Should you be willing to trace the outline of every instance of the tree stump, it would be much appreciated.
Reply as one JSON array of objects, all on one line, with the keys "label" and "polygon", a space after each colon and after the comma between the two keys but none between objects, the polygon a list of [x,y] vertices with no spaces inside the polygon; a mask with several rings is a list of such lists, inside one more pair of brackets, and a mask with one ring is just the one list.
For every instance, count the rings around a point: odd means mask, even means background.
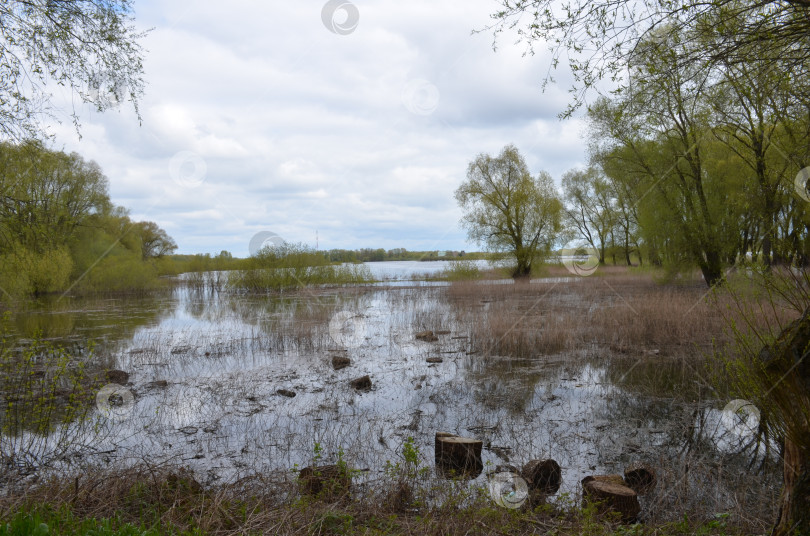
[{"label": "tree stump", "polygon": [[599,513],[606,513],[612,511],[617,512],[623,522],[631,522],[636,520],[641,509],[638,501],[638,497],[635,491],[623,484],[615,483],[615,477],[622,478],[618,475],[608,475],[608,480],[591,476],[582,479],[583,499],[586,503],[591,502],[596,503]]},{"label": "tree stump", "polygon": [[617,474],[611,475],[598,475],[586,476],[581,482],[583,485],[588,482],[592,481],[596,481],[605,482],[616,485],[630,487],[626,482],[621,475]]},{"label": "tree stump", "polygon": [[299,482],[302,492],[307,495],[320,496],[335,496],[347,494],[351,488],[351,477],[348,470],[345,466],[331,465],[323,466],[309,466],[302,469],[299,474]]},{"label": "tree stump", "polygon": [[334,370],[340,370],[347,367],[351,365],[351,361],[348,357],[340,356],[333,356],[331,361]]},{"label": "tree stump", "polygon": [[117,384],[122,385],[126,385],[129,379],[129,375],[126,371],[113,369],[106,372],[106,377],[108,382]]},{"label": "tree stump", "polygon": [[483,471],[482,454],[483,441],[479,440],[457,436],[446,432],[437,432],[435,438],[435,462],[438,469],[444,476],[473,478]]},{"label": "tree stump", "polygon": [[371,378],[367,375],[351,380],[350,384],[353,389],[358,390],[363,390],[367,391],[371,389],[372,385]]},{"label": "tree stump", "polygon": [[521,476],[525,479],[530,489],[542,492],[547,495],[553,495],[559,490],[561,483],[561,469],[558,463],[550,458],[546,460],[531,460],[524,465],[521,472]]},{"label": "tree stump", "polygon": [[429,331],[425,331],[416,333],[415,338],[422,341],[429,342],[433,342],[438,341],[438,336],[434,335],[433,331],[427,330]]},{"label": "tree stump", "polygon": [[634,465],[625,469],[624,474],[624,480],[627,486],[634,490],[638,495],[642,496],[653,490],[657,481],[655,473],[652,469],[645,465]]}]

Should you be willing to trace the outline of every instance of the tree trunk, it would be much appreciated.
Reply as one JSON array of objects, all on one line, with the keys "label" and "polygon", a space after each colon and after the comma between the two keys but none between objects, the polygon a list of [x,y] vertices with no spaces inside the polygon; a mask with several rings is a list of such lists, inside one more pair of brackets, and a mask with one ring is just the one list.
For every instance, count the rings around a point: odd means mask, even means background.
[{"label": "tree trunk", "polygon": [[782,331],[772,346],[765,346],[759,354],[759,359],[764,368],[763,384],[769,389],[767,402],[776,419],[780,420],[785,430],[783,460],[783,487],[779,504],[779,513],[772,534],[779,536],[810,534],[810,424],[807,419],[810,406],[810,306],[801,316]]},{"label": "tree trunk", "polygon": [[810,534],[810,458],[806,449],[803,449],[787,438],[784,443],[784,481],[780,501],[780,509],[776,525],[772,532],[773,536],[785,536],[803,534]]}]

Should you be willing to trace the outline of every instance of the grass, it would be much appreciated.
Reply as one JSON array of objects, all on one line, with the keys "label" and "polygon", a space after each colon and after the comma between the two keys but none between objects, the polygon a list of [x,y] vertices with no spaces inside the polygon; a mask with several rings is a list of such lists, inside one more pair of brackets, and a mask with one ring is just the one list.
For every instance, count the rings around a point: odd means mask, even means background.
[{"label": "grass", "polygon": [[409,535],[528,534],[551,533],[559,535],[683,535],[687,534],[722,535],[747,534],[746,529],[731,525],[723,513],[695,520],[685,516],[678,521],[654,525],[621,525],[608,515],[600,516],[592,506],[581,507],[577,498],[569,497],[531,509],[512,510],[496,506],[485,488],[466,489],[448,480],[442,486],[442,499],[429,505],[418,500],[405,502],[384,500],[393,495],[400,497],[401,481],[394,479],[381,483],[372,489],[340,497],[302,495],[294,475],[259,475],[210,488],[202,487],[184,470],[142,466],[123,471],[84,474],[73,479],[47,481],[16,496],[4,495],[0,500],[0,535],[51,534],[135,535],[180,534],[187,535],[274,534],[288,535],[311,534],[378,535],[388,534]]}]

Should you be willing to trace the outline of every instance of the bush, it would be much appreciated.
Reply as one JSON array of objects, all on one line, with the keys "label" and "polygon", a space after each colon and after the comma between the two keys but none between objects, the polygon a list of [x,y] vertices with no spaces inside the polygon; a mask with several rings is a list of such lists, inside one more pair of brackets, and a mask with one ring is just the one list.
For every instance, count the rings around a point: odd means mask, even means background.
[{"label": "bush", "polygon": [[62,290],[67,287],[73,264],[67,248],[60,248],[40,253],[28,249],[16,244],[8,253],[0,257],[0,286],[8,297],[17,298],[32,294],[42,294]]},{"label": "bush", "polygon": [[483,275],[477,265],[475,261],[469,260],[460,260],[456,261],[451,261],[447,267],[442,272],[441,277],[449,281],[459,281],[480,279]]},{"label": "bush", "polygon": [[228,284],[230,288],[257,292],[300,288],[311,285],[334,285],[367,283],[373,280],[370,270],[365,265],[332,265],[324,255],[302,244],[285,244],[275,247],[268,247],[261,250],[252,258],[249,269],[235,271],[229,278]]}]

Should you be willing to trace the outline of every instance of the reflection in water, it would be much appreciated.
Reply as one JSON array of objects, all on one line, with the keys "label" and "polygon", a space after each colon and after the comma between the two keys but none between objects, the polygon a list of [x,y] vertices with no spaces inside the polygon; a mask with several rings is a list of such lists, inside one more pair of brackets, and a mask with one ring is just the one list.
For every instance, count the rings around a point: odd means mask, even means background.
[{"label": "reflection in water", "polygon": [[[32,326],[46,326],[50,335],[67,341],[90,339],[97,341],[110,366],[128,371],[135,404],[128,420],[107,423],[93,447],[117,462],[177,460],[198,470],[208,482],[248,473],[300,467],[312,462],[315,443],[321,444],[327,462],[341,449],[355,467],[370,468],[366,478],[377,479],[387,460],[396,460],[407,437],[413,437],[425,463],[432,463],[434,432],[445,431],[484,440],[483,464],[523,463],[533,458],[554,458],[563,468],[563,491],[576,493],[579,480],[587,474],[620,472],[630,463],[644,461],[658,468],[665,486],[701,486],[701,468],[723,465],[725,472],[716,489],[690,493],[695,501],[715,501],[719,509],[731,496],[726,486],[735,465],[744,462],[718,446],[718,404],[688,366],[675,361],[620,359],[588,347],[580,351],[543,351],[518,360],[476,345],[476,334],[509,303],[492,304],[475,296],[467,302],[451,296],[449,287],[374,287],[253,296],[175,288],[171,294],[122,300],[75,300],[39,305],[16,316],[16,336],[30,338]],[[329,334],[329,321],[343,310],[362,323],[364,338],[347,348]],[[594,308],[564,296],[541,312],[549,326],[556,309]],[[369,374],[375,387],[365,394],[349,388],[350,379]],[[352,366],[335,371],[330,361],[334,355],[350,358]],[[417,340],[414,334],[429,329],[439,334],[436,343]],[[277,393],[280,388],[297,393],[292,399]],[[440,363],[427,363],[427,358],[442,358]]]}]

